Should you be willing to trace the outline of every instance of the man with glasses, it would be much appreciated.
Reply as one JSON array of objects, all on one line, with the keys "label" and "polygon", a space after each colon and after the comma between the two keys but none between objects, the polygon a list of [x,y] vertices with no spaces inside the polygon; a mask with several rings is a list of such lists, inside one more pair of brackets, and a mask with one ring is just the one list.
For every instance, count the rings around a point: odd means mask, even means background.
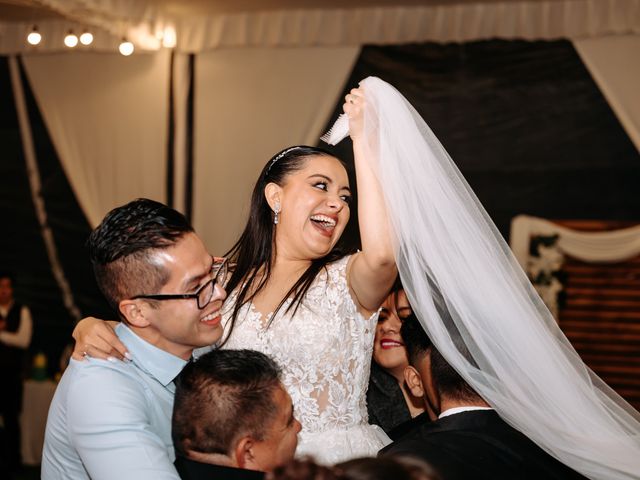
[{"label": "man with glasses", "polygon": [[173,464],[175,457],[171,437],[171,417],[175,388],[173,381],[190,359],[194,349],[215,344],[223,333],[220,310],[226,294],[222,286],[227,272],[225,260],[212,258],[184,216],[163,204],[148,199],[138,199],[110,212],[90,236],[88,243],[95,276],[101,290],[122,321],[116,328],[117,335],[131,355],[127,362],[92,359],[88,351],[84,361],[72,360],[58,387],[49,411],[42,465],[42,479],[179,479]]}]

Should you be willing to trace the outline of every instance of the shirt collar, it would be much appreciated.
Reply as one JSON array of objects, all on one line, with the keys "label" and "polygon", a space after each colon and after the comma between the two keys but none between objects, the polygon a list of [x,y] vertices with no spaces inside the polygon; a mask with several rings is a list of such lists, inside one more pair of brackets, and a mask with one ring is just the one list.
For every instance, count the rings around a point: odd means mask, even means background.
[{"label": "shirt collar", "polygon": [[494,410],[490,407],[470,406],[464,406],[462,407],[456,407],[448,409],[441,413],[437,418],[440,419],[452,415],[468,411],[487,410]]},{"label": "shirt collar", "polygon": [[160,382],[163,386],[167,387],[181,371],[188,362],[183,359],[158,348],[142,339],[123,323],[116,326],[115,331],[120,340],[124,343],[132,356],[132,361],[136,366],[149,374]]}]

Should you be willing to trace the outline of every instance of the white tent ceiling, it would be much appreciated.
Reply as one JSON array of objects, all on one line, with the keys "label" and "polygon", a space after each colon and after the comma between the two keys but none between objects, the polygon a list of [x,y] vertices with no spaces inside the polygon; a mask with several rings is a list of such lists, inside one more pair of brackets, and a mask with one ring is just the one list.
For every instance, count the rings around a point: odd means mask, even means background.
[{"label": "white tent ceiling", "polygon": [[[392,0],[245,0],[218,2],[203,0],[95,0],[91,2],[80,0],[0,0],[0,54],[38,51],[48,52],[65,50],[61,40],[70,28],[78,32],[88,28],[94,32],[95,40],[90,51],[113,51],[124,36],[132,41],[138,50],[159,50],[167,39],[174,38],[168,43],[179,51],[192,53],[228,47],[263,46],[348,46],[433,41],[466,41],[490,38],[522,38],[526,39],[589,38],[614,34],[640,33],[640,0],[404,0],[400,2]],[[35,48],[26,44],[25,38],[32,26],[37,24],[44,38],[42,44]]]},{"label": "white tent ceiling", "polygon": [[[198,15],[214,15],[235,13],[282,10],[337,9],[346,9],[369,7],[410,6],[468,4],[497,2],[498,0],[430,0],[356,0],[246,0],[221,1],[201,0],[156,0],[152,2],[140,0],[135,3],[153,5],[156,10],[169,16],[180,17],[188,17]],[[66,14],[52,2],[33,0],[0,0],[0,18],[4,21],[35,21],[53,18],[65,18]],[[75,13],[81,15],[83,11],[88,11],[87,2],[80,2],[72,0],[59,3],[71,5]],[[516,3],[522,0],[506,0],[512,3]]]}]

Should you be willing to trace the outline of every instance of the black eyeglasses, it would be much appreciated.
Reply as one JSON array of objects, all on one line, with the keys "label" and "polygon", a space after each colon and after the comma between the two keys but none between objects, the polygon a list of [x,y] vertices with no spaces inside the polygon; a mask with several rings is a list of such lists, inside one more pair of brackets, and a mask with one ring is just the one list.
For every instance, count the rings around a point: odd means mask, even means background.
[{"label": "black eyeglasses", "polygon": [[130,299],[170,300],[183,299],[195,299],[197,304],[198,309],[202,310],[209,304],[214,295],[215,283],[223,287],[228,275],[227,258],[218,259],[214,258],[211,270],[211,279],[208,281],[194,293],[190,294],[159,294],[137,295]]}]

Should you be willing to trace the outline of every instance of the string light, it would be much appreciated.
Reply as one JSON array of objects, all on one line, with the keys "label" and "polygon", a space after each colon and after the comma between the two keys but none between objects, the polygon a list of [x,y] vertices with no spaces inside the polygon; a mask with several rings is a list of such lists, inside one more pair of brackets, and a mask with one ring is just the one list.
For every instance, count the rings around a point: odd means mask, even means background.
[{"label": "string light", "polygon": [[74,48],[78,43],[78,38],[71,29],[67,34],[64,39],[64,43],[67,47],[72,48]]},{"label": "string light", "polygon": [[162,36],[162,43],[163,47],[168,48],[175,48],[177,41],[175,28],[172,26],[168,26],[164,28]]},{"label": "string light", "polygon": [[38,45],[41,41],[42,37],[38,30],[37,26],[34,25],[30,33],[28,34],[27,38],[27,42],[32,45]]},{"label": "string light", "polygon": [[125,38],[123,38],[123,39],[119,46],[119,51],[123,56],[127,56],[131,55],[134,51],[134,45]]},{"label": "string light", "polygon": [[86,30],[81,34],[80,38],[80,42],[81,44],[86,46],[90,45],[93,41],[94,39],[93,34]]}]

